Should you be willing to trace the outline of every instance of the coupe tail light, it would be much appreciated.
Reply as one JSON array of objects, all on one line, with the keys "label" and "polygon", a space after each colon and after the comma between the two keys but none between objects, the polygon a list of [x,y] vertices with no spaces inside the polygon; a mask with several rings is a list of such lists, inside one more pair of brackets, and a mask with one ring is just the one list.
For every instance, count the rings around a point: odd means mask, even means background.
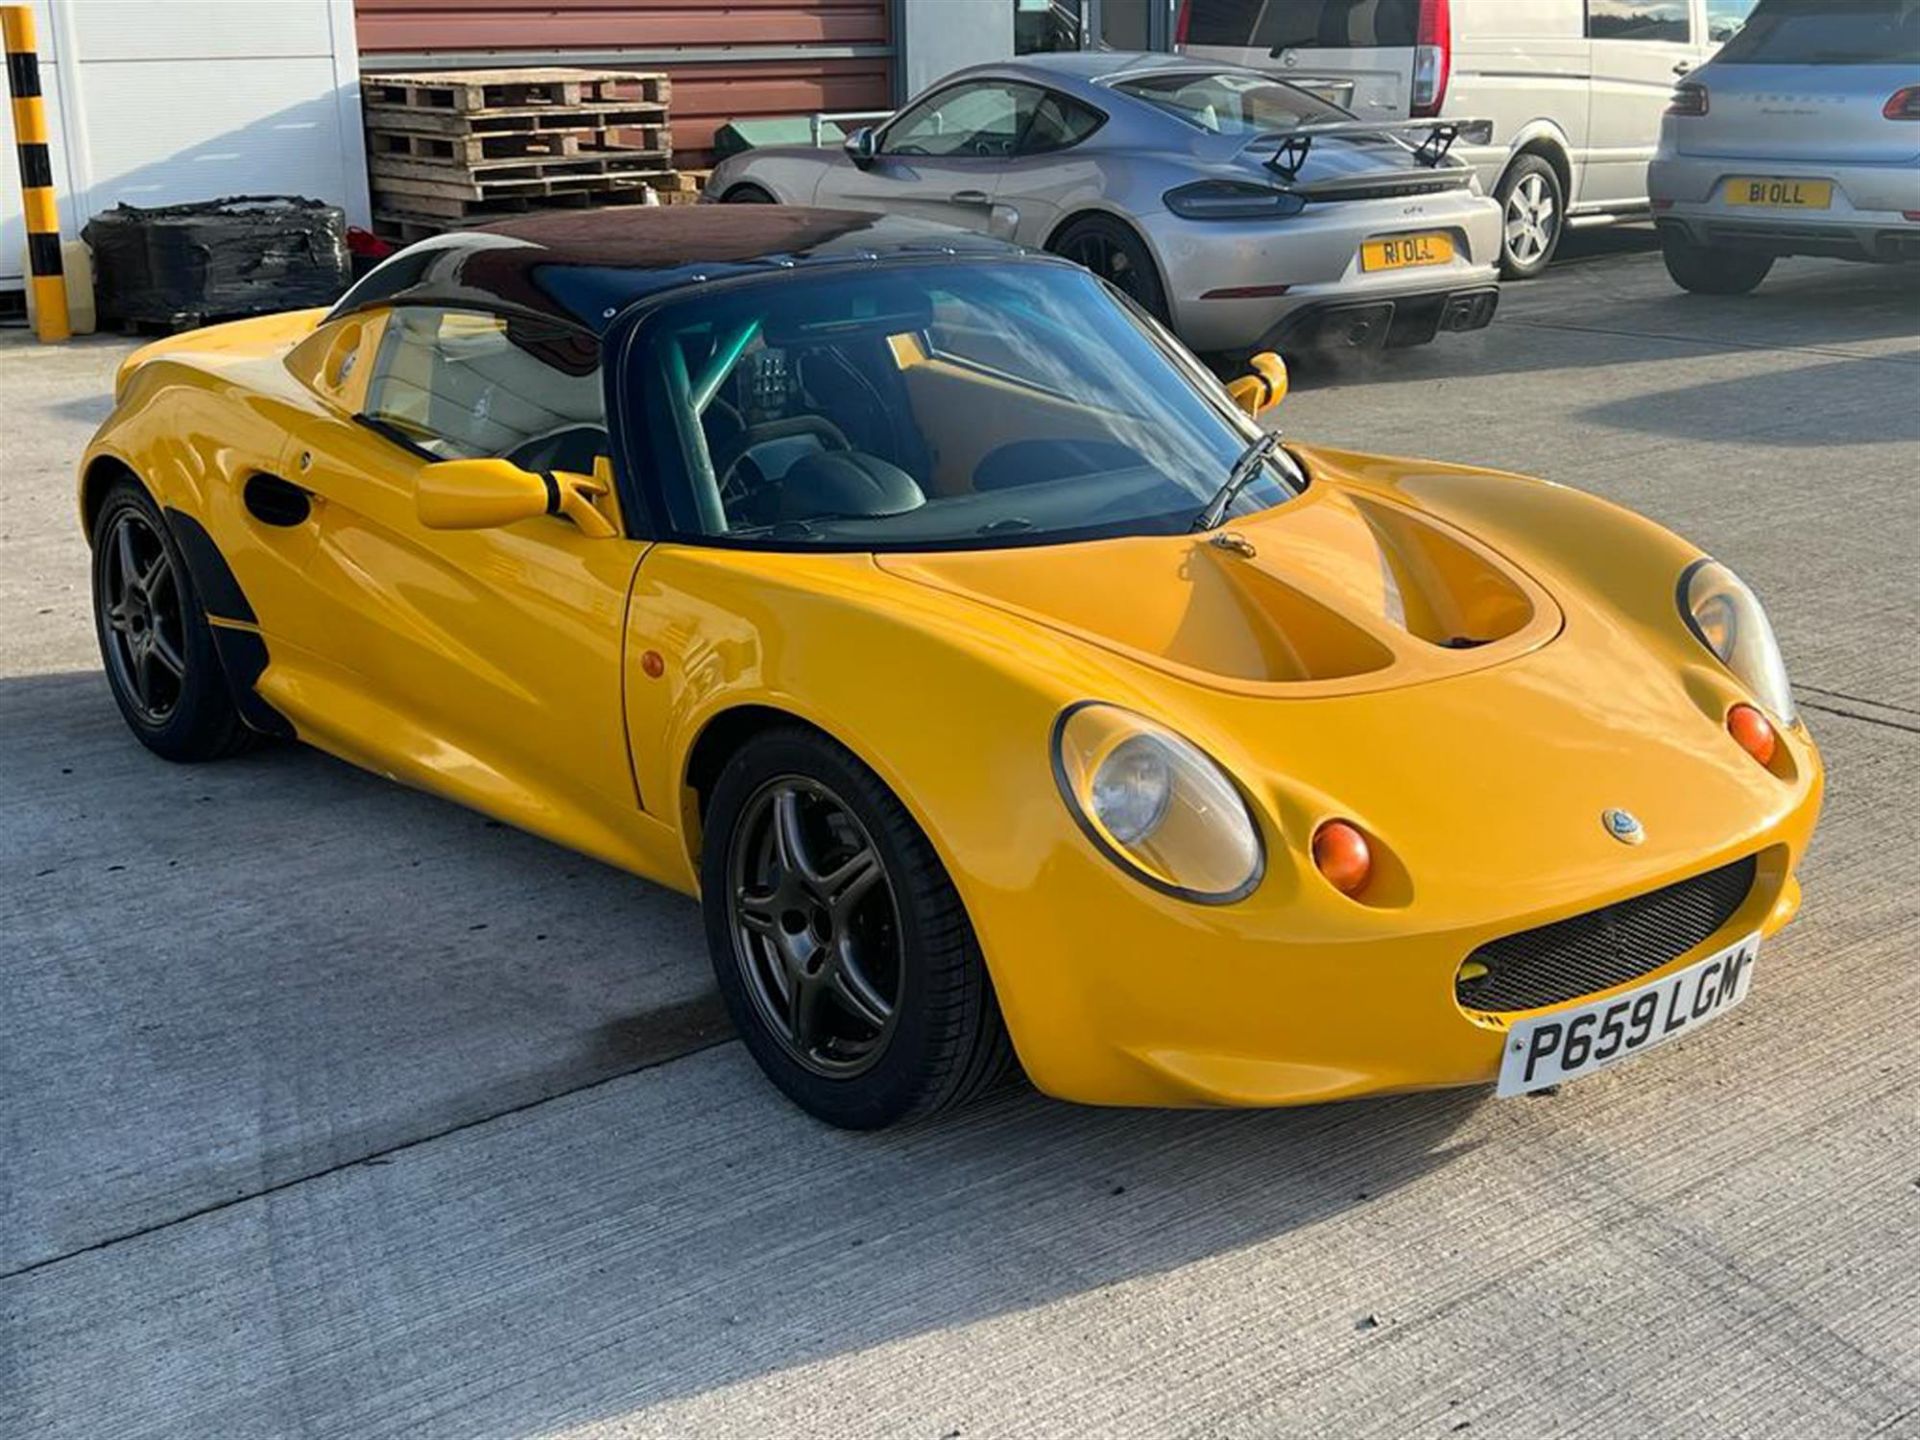
[{"label": "coupe tail light", "polygon": [[1897,121],[1920,121],[1920,86],[1911,86],[1898,91],[1890,97],[1883,109],[1884,118]]},{"label": "coupe tail light", "polygon": [[1421,0],[1419,14],[1412,86],[1410,114],[1412,118],[1437,118],[1442,111],[1450,78],[1452,36],[1450,0]]},{"label": "coupe tail light", "polygon": [[1666,113],[1671,116],[1692,117],[1703,117],[1709,114],[1709,92],[1703,84],[1687,83],[1678,86],[1674,91]]},{"label": "coupe tail light", "polygon": [[1177,13],[1174,30],[1174,42],[1176,49],[1183,49],[1187,43],[1191,21],[1192,0],[1181,0]]}]

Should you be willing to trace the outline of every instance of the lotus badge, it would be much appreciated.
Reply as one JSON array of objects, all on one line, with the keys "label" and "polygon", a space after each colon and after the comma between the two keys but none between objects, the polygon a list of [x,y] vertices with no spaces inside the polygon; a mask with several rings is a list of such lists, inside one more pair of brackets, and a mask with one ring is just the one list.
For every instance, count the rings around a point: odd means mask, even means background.
[{"label": "lotus badge", "polygon": [[1603,812],[1602,822],[1608,834],[1623,844],[1636,845],[1642,843],[1645,837],[1641,822],[1632,814],[1624,809],[1612,808]]}]

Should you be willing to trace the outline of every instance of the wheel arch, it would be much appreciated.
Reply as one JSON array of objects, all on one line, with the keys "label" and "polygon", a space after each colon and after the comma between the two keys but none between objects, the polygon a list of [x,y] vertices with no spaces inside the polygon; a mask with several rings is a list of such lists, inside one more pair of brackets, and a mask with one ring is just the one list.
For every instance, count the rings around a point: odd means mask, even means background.
[{"label": "wheel arch", "polygon": [[707,810],[716,784],[730,759],[758,736],[780,729],[803,729],[845,750],[874,773],[902,805],[952,874],[951,859],[924,812],[894,772],[862,745],[799,710],[760,699],[740,698],[705,717],[695,730],[680,767],[679,826],[691,873],[698,876]]},{"label": "wheel arch", "polygon": [[1504,185],[1515,166],[1523,156],[1537,156],[1552,168],[1561,186],[1564,204],[1570,207],[1575,200],[1574,175],[1571,148],[1564,133],[1549,121],[1538,121],[1525,128],[1517,135],[1495,185],[1496,192]]},{"label": "wheel arch", "polygon": [[100,510],[107,494],[114,484],[122,480],[128,480],[139,486],[159,505],[160,498],[131,465],[115,454],[103,453],[94,456],[84,464],[78,494],[78,504],[83,536],[91,544]]}]

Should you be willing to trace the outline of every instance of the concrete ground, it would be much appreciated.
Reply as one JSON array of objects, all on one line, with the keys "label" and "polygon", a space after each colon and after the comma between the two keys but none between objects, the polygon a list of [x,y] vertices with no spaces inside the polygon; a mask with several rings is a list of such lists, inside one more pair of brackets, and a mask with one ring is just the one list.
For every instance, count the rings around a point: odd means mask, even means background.
[{"label": "concrete ground", "polygon": [[1766,596],[1832,777],[1800,922],[1765,950],[1747,1006],[1693,1038],[1539,1100],[1452,1093],[1280,1113],[1127,1113],[1072,1108],[1015,1090],[936,1125],[868,1138],[825,1131],[779,1101],[724,1031],[691,904],[469,814],[290,747],[199,770],[161,764],[124,734],[98,673],[69,475],[128,345],[108,338],[45,351],[9,331],[0,344],[0,1436],[1515,1436],[1920,1436],[1920,903],[1920,642],[1920,290],[1912,274],[1789,261],[1749,300],[1682,297],[1650,255],[1609,243],[1508,294],[1493,329],[1365,366],[1305,376],[1282,421],[1302,437],[1521,469],[1620,499],[1697,538]]}]

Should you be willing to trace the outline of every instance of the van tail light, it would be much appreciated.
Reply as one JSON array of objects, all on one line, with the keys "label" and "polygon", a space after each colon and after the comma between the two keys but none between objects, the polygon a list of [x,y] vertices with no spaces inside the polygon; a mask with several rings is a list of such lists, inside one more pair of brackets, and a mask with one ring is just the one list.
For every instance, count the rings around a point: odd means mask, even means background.
[{"label": "van tail light", "polygon": [[1452,36],[1450,0],[1421,0],[1419,13],[1410,110],[1411,118],[1436,118],[1441,114],[1450,80]]},{"label": "van tail light", "polygon": [[1897,92],[1889,98],[1883,109],[1884,118],[1897,121],[1920,121],[1920,86],[1909,86]]},{"label": "van tail light", "polygon": [[1666,111],[1666,115],[1699,118],[1709,114],[1709,92],[1703,84],[1687,83],[1676,86]]},{"label": "van tail light", "polygon": [[1181,0],[1177,13],[1174,30],[1174,44],[1177,49],[1183,49],[1187,43],[1191,21],[1192,0]]}]

